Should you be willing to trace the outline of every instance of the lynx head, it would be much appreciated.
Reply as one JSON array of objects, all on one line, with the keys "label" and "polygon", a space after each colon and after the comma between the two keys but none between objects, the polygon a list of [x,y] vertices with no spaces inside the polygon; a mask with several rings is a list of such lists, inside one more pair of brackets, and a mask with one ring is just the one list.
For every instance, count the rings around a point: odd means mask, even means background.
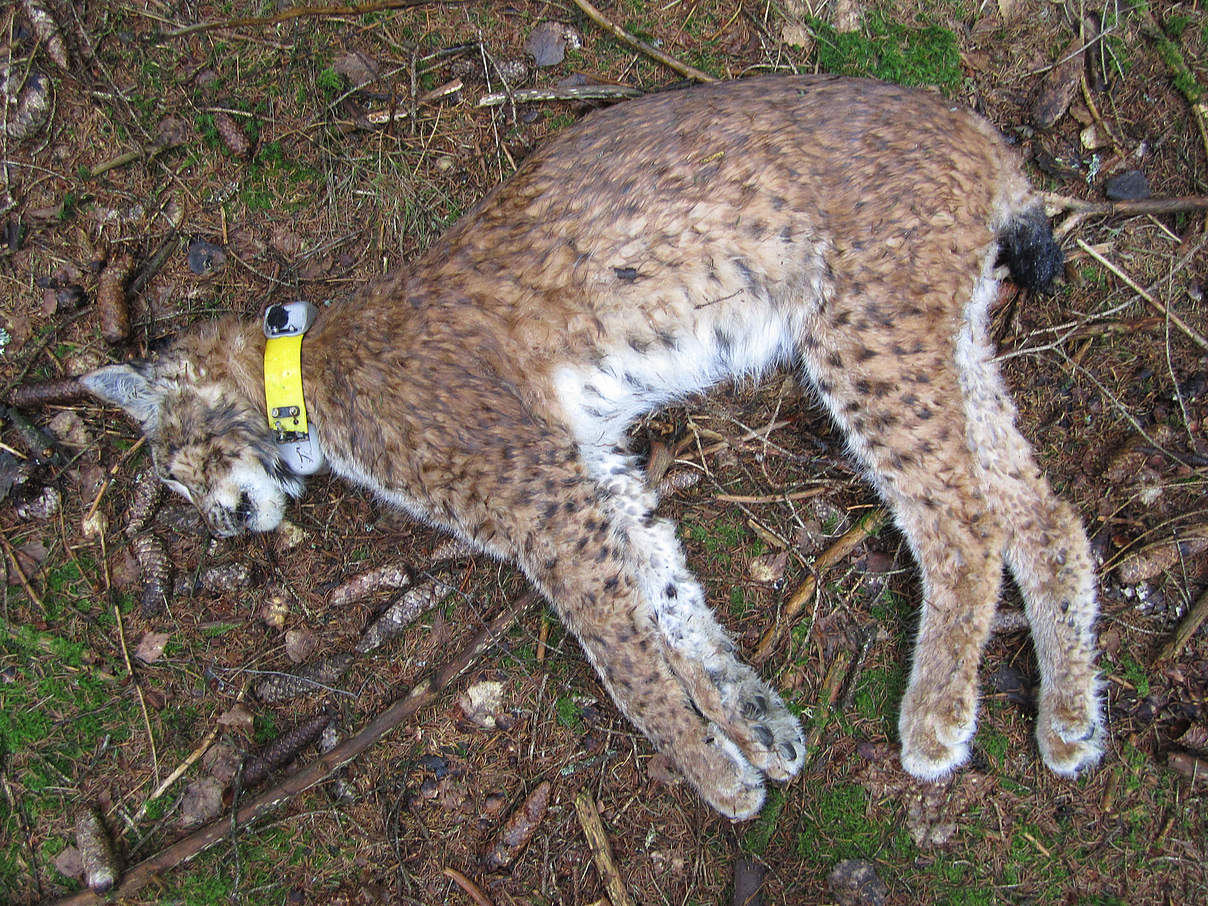
[{"label": "lynx head", "polygon": [[263,400],[257,406],[247,384],[256,378],[239,365],[249,344],[246,334],[222,337],[212,327],[188,338],[191,349],[169,353],[160,358],[104,367],[83,376],[80,382],[96,397],[119,406],[140,425],[148,442],[157,476],[196,506],[215,536],[232,536],[247,531],[270,531],[279,525],[289,498],[300,495],[303,481],[283,463],[263,412]]}]

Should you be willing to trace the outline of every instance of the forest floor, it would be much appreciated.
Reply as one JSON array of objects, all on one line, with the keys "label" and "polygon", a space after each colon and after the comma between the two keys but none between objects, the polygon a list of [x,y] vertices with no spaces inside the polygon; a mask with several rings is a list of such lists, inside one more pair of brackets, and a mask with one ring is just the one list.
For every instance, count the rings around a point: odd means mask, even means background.
[{"label": "forest floor", "polygon": [[[800,713],[815,744],[802,776],[773,792],[758,819],[735,825],[708,809],[614,708],[574,641],[547,610],[531,607],[441,696],[349,766],[247,828],[230,821],[231,808],[317,759],[316,743],[293,744],[257,788],[245,758],[303,725],[348,740],[526,590],[514,569],[445,547],[445,539],[332,478],[316,480],[276,534],[212,541],[184,503],[135,493],[151,464],[134,427],[116,411],[86,400],[0,409],[0,534],[6,583],[0,606],[0,903],[47,903],[81,890],[76,818],[95,808],[126,867],[152,857],[210,820],[226,822],[219,842],[130,896],[133,903],[601,903],[608,894],[574,804],[583,792],[595,802],[619,881],[636,903],[729,903],[735,876],[763,875],[763,903],[1179,904],[1208,901],[1208,632],[1159,657],[1208,585],[1208,374],[1205,212],[1076,214],[1068,198],[1099,202],[1135,170],[1156,199],[1208,194],[1205,142],[1191,102],[1208,87],[1208,21],[1201,4],[957,0],[740,3],[733,0],[614,1],[600,10],[615,25],[715,78],[830,70],[928,86],[988,116],[1019,149],[1036,184],[1050,193],[1068,266],[1058,291],[1042,298],[1005,291],[992,326],[1021,422],[1056,490],[1082,514],[1098,560],[1110,743],[1103,765],[1073,782],[1045,771],[1032,737],[1036,667],[1027,632],[1014,623],[994,635],[982,664],[983,708],[971,763],[945,784],[917,784],[898,767],[896,723],[920,595],[917,570],[901,535],[870,517],[878,505],[824,414],[782,374],[685,401],[641,422],[633,447],[670,465],[662,513],[677,520],[688,558],[747,658],[771,625],[783,630],[758,668]],[[24,0],[1,10],[0,379],[4,394],[160,348],[180,329],[223,312],[257,316],[267,301],[342,299],[418,254],[547,138],[605,100],[481,104],[491,92],[593,83],[658,91],[684,78],[591,22],[571,0],[392,4],[371,12],[261,2]],[[436,606],[375,652],[343,658],[401,588],[331,595],[348,577],[397,565]],[[547,781],[549,803],[521,830],[532,839],[499,870],[483,862],[510,816]],[[817,594],[794,616],[784,606],[842,538],[857,542],[817,576]],[[863,860],[879,880],[855,895],[827,877],[847,859]],[[345,667],[290,698],[278,687],[303,664]],[[163,550],[166,607],[140,604],[156,549]],[[129,338],[105,341],[127,303]],[[124,293],[102,288],[129,257]],[[1002,612],[1018,613],[1019,593],[1007,584]]]}]

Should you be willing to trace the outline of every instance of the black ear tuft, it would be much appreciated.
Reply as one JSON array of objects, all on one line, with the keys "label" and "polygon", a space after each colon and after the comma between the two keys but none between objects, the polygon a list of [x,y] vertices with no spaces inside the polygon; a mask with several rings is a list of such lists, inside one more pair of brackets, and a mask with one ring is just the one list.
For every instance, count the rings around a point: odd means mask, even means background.
[{"label": "black ear tuft", "polygon": [[106,366],[84,375],[79,379],[83,387],[101,400],[121,407],[134,419],[145,427],[153,420],[158,410],[159,396],[149,377],[151,368],[146,362],[134,362],[127,364]]},{"label": "black ear tuft", "polygon": [[1036,207],[1015,216],[999,236],[1000,246],[999,262],[1007,265],[1014,281],[1022,287],[1035,291],[1046,291],[1064,268],[1064,256],[1052,234],[1051,228],[1042,208]]}]

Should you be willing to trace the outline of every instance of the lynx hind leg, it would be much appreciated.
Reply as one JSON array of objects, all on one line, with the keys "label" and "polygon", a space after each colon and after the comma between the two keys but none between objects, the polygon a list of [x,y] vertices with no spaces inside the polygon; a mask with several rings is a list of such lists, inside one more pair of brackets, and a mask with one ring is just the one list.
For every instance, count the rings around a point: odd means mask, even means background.
[{"label": "lynx hind leg", "polygon": [[629,456],[620,448],[590,451],[586,457],[589,469],[606,490],[604,501],[612,516],[615,530],[623,534],[641,596],[648,603],[670,665],[697,709],[735,743],[749,761],[771,780],[784,781],[797,774],[803,765],[806,749],[800,723],[780,698],[751,667],[737,659],[736,647],[707,604],[702,587],[688,569],[672,522],[651,516],[656,501]]},{"label": "lynx hind leg", "polygon": [[958,344],[968,419],[969,439],[983,492],[1006,526],[1006,559],[1023,596],[1041,673],[1037,734],[1040,752],[1046,764],[1059,775],[1072,775],[1095,764],[1102,755],[1105,733],[1093,627],[1097,612],[1094,571],[1084,528],[1071,507],[1056,498],[1036,464],[1030,446],[1015,427],[1016,411],[993,359],[986,335],[984,306],[975,304]]},{"label": "lynx hind leg", "polygon": [[988,636],[1001,583],[1004,529],[983,500],[966,442],[961,392],[952,355],[952,340],[937,335],[930,315],[923,310],[914,324],[907,315],[899,319],[900,330],[854,336],[849,333],[819,334],[813,353],[803,359],[806,374],[846,434],[852,450],[892,512],[920,565],[923,599],[911,670],[899,717],[902,766],[914,776],[927,780],[943,777],[966,760],[976,727],[978,665]]}]

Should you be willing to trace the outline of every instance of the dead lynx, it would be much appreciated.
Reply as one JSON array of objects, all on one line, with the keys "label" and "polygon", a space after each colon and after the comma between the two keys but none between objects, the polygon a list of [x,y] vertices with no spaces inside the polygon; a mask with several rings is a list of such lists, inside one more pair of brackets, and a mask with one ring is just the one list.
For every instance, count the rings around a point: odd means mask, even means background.
[{"label": "dead lynx", "polygon": [[[913,667],[899,717],[903,766],[919,778],[938,778],[965,761],[975,728],[978,665],[999,594],[1004,557],[1023,593],[1040,663],[1038,747],[1048,767],[1066,776],[1097,762],[1103,735],[1092,626],[1097,607],[1087,540],[1073,511],[1054,497],[1021,434],[986,336],[1000,258],[1020,284],[1043,288],[1062,265],[1037,196],[1021,175],[1015,157],[988,123],[932,94],[856,79],[807,77],[754,79],[660,94],[593,113],[539,151],[407,270],[320,316],[303,341],[300,367],[308,416],[333,471],[522,569],[573,631],[619,707],[722,814],[742,819],[758,812],[765,778],[783,782],[800,770],[806,750],[799,722],[738,654],[706,605],[669,522],[653,516],[656,501],[626,445],[626,427],[644,412],[729,378],[789,365],[828,408],[877,491],[889,504],[921,567],[923,602]],[[158,359],[103,368],[85,377],[87,387],[140,421],[162,478],[198,506],[218,535],[273,529],[303,482],[282,460],[265,412],[264,339],[260,325],[225,322],[199,328]]]}]

